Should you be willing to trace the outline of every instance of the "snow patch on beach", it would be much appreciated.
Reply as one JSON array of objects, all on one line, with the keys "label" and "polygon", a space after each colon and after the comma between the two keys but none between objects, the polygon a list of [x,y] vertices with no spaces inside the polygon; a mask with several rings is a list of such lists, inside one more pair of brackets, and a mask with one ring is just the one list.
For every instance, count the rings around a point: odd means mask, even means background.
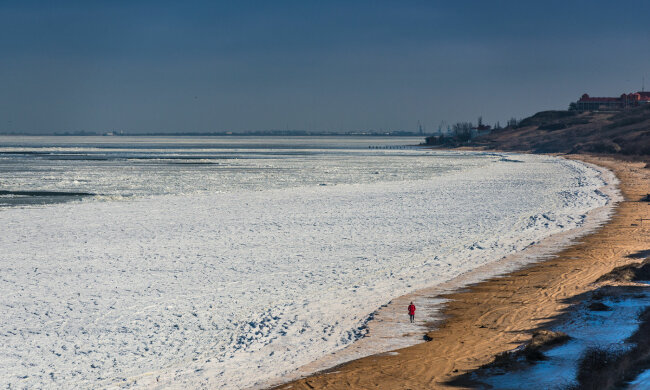
[{"label": "snow patch on beach", "polygon": [[[638,314],[650,304],[650,293],[646,290],[630,293],[622,293],[604,298],[601,303],[607,306],[607,311],[595,311],[588,308],[587,303],[572,309],[569,317],[551,329],[564,332],[572,338],[563,345],[555,347],[545,352],[546,360],[537,362],[522,370],[504,372],[498,371],[483,381],[496,389],[518,389],[530,387],[533,382],[537,388],[554,389],[568,388],[575,385],[578,365],[584,353],[590,348],[598,348],[611,352],[623,352],[632,347],[632,343],[626,341],[639,327]],[[634,387],[648,382],[648,376],[641,375],[633,383],[632,388],[648,388],[646,387]]]},{"label": "snow patch on beach", "polygon": [[185,196],[168,195],[117,202],[69,203],[40,208],[7,209],[0,212],[0,249],[0,290],[4,315],[0,319],[0,385],[14,387],[181,386],[220,388],[254,387],[346,346],[363,336],[369,315],[392,298],[445,281],[527,247],[552,234],[583,225],[588,212],[611,201],[597,189],[605,184],[600,172],[581,163],[544,156],[517,155],[479,168],[473,167],[447,172],[433,179],[231,192]]}]

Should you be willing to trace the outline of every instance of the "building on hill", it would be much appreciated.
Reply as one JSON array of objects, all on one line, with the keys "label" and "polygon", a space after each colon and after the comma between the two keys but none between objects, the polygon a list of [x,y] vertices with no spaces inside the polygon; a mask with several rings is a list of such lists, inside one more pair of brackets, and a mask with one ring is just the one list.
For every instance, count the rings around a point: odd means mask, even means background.
[{"label": "building on hill", "polygon": [[585,93],[581,97],[577,102],[571,103],[570,108],[571,110],[584,111],[615,111],[622,110],[627,108],[650,103],[650,92],[641,91],[635,93],[623,94],[618,97],[592,97]]}]

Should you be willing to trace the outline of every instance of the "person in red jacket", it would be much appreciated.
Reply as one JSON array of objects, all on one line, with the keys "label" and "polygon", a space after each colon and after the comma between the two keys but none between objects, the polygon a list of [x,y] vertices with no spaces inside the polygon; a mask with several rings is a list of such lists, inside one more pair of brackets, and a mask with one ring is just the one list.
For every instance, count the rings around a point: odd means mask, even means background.
[{"label": "person in red jacket", "polygon": [[416,308],[412,301],[408,307],[408,311],[410,319],[410,322],[413,323],[414,321],[414,317]]}]

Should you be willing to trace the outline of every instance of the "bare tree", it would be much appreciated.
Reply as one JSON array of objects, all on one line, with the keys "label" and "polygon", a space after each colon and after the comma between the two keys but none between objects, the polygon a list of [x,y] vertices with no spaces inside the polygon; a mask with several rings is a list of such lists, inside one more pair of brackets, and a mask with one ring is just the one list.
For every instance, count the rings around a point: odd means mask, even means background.
[{"label": "bare tree", "polygon": [[519,121],[517,119],[513,117],[507,121],[507,127],[515,128],[518,127]]},{"label": "bare tree", "polygon": [[459,122],[454,124],[452,128],[454,136],[461,141],[467,141],[471,139],[471,134],[473,126],[472,122]]}]

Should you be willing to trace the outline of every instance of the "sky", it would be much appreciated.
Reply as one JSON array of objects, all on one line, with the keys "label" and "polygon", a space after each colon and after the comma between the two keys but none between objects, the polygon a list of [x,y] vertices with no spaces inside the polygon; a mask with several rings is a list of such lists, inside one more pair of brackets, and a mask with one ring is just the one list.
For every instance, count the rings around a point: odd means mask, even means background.
[{"label": "sky", "polygon": [[419,120],[429,132],[458,121],[475,121],[480,115],[487,124],[525,117],[542,110],[565,109],[584,92],[596,97],[641,90],[643,75],[650,90],[650,1],[498,1],[280,1],[60,1],[0,0],[0,132],[44,133],[68,131],[185,132],[252,131],[278,129],[319,131],[398,130],[415,131]]}]

